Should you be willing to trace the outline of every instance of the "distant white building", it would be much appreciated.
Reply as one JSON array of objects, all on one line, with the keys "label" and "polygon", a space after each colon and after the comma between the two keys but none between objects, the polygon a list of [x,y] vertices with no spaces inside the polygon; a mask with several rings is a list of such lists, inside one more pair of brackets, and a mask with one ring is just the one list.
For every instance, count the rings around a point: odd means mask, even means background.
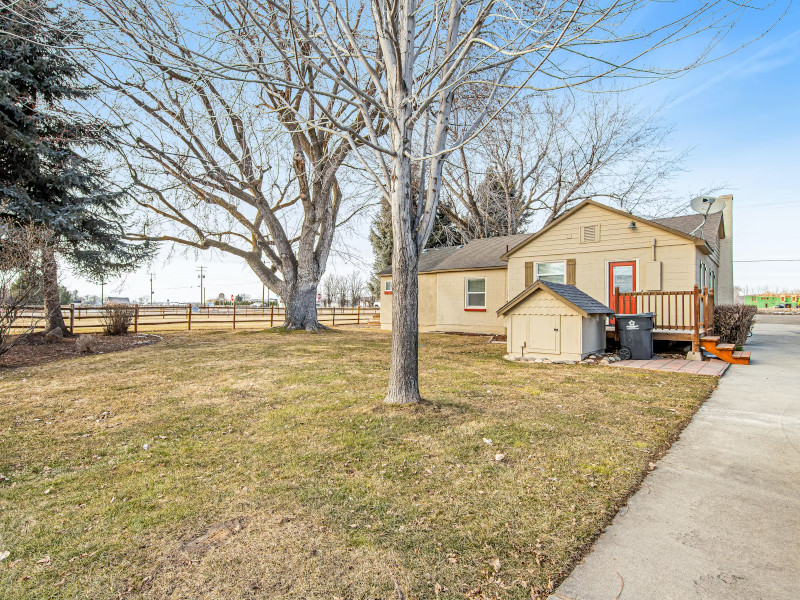
[{"label": "distant white building", "polygon": [[105,303],[106,304],[131,304],[129,297],[107,297]]}]

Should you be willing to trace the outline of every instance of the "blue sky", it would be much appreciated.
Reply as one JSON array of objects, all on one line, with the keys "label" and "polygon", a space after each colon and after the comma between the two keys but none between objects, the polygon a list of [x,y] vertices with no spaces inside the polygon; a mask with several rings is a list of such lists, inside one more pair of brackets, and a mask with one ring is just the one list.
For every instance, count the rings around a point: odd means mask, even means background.
[{"label": "blue sky", "polygon": [[[657,82],[630,93],[642,106],[663,107],[663,119],[674,125],[673,143],[676,149],[694,148],[683,172],[674,180],[674,192],[686,195],[686,206],[695,191],[721,185],[720,193],[734,194],[734,280],[740,286],[800,289],[800,195],[795,182],[800,169],[800,11],[792,6],[784,18],[760,39],[731,56],[699,68],[679,78]],[[203,263],[209,267],[206,283],[209,298],[220,293],[247,293],[260,298],[263,287],[241,261],[225,257],[169,255],[166,248],[152,266],[108,283],[105,295],[149,296],[149,271],[155,272],[155,301],[195,301],[200,299],[196,267]],[[372,259],[366,236],[366,221],[337,234],[362,258],[348,261],[334,255],[328,270],[346,272],[358,267],[367,272]],[[767,28],[776,14],[750,15],[718,49],[722,52],[732,50],[744,40],[755,38]],[[65,269],[62,280],[70,289],[99,294],[99,286],[71,276]],[[687,56],[694,50],[689,47],[683,49]],[[796,262],[773,262],[795,258]]]},{"label": "blue sky", "polygon": [[[686,172],[678,179],[676,191],[700,189],[709,185],[723,185],[723,192],[734,194],[734,265],[736,283],[743,286],[800,289],[800,195],[795,180],[800,168],[800,13],[794,8],[761,40],[731,57],[693,72],[679,80],[658,83],[642,94],[651,101],[659,101],[658,92],[663,89],[661,101],[666,102],[664,118],[676,126],[674,138],[675,147],[694,147]],[[777,259],[799,259],[795,262],[745,262]],[[761,23],[748,30],[755,35]]]}]

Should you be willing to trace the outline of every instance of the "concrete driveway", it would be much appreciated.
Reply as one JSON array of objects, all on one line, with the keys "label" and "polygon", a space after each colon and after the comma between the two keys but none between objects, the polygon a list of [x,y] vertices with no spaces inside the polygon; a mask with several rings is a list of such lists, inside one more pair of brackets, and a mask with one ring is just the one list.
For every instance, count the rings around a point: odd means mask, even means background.
[{"label": "concrete driveway", "polygon": [[591,552],[549,599],[554,600],[792,600],[800,598],[800,321],[766,322],[760,320],[747,348],[754,356],[750,366],[733,365],[675,444],[595,544]]}]

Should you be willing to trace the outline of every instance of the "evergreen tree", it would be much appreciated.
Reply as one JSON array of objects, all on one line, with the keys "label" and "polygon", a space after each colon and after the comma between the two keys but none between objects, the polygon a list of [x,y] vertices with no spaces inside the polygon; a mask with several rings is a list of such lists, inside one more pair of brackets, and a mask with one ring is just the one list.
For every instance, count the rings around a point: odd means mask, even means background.
[{"label": "evergreen tree", "polygon": [[486,172],[482,180],[460,199],[452,195],[444,196],[440,202],[439,209],[449,223],[458,233],[463,243],[470,240],[518,234],[530,223],[533,215],[533,209],[521,199],[515,174],[507,165],[492,165]]},{"label": "evergreen tree", "polygon": [[380,280],[377,274],[391,265],[392,257],[392,230],[390,206],[385,200],[381,202],[380,208],[373,219],[369,234],[369,240],[372,246],[374,258],[373,267],[373,274],[368,282],[368,288],[371,294],[379,299],[381,293],[380,284]]},{"label": "evergreen tree", "polygon": [[[391,214],[391,209],[388,202],[382,200],[380,208],[373,219],[369,234],[369,240],[373,248],[374,259],[373,266],[373,274],[367,284],[370,293],[380,299],[380,280],[377,274],[381,271],[391,266],[393,244]],[[455,245],[465,241],[448,217],[440,211],[436,212],[432,231],[425,248],[434,248]]]},{"label": "evergreen tree", "polygon": [[470,239],[481,237],[492,237],[518,234],[528,224],[532,216],[532,209],[521,206],[514,173],[503,165],[490,167],[476,190],[476,199],[478,206],[478,218],[480,223],[474,223],[470,217]]},{"label": "evergreen tree", "polygon": [[147,246],[126,244],[122,238],[124,219],[124,192],[109,184],[109,173],[98,162],[78,151],[91,147],[108,147],[112,134],[99,120],[82,117],[67,108],[65,104],[90,98],[94,91],[80,82],[86,70],[67,49],[81,39],[75,15],[64,14],[41,0],[22,0],[0,5],[0,28],[4,33],[0,40],[0,217],[21,223],[32,223],[52,231],[53,243],[43,251],[42,268],[44,298],[50,329],[65,326],[60,311],[56,251],[89,277],[130,269],[152,252]]}]

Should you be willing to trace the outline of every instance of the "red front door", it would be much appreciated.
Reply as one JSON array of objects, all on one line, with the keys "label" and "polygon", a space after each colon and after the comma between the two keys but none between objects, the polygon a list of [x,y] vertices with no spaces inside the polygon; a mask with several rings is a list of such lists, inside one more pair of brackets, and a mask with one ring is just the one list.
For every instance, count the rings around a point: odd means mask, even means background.
[{"label": "red front door", "polygon": [[613,309],[617,314],[631,314],[636,312],[636,298],[629,296],[616,296],[615,290],[618,289],[620,293],[627,292],[632,292],[636,290],[637,280],[636,265],[636,261],[626,261],[622,262],[615,262],[609,263],[608,283],[609,295],[609,307]]}]

